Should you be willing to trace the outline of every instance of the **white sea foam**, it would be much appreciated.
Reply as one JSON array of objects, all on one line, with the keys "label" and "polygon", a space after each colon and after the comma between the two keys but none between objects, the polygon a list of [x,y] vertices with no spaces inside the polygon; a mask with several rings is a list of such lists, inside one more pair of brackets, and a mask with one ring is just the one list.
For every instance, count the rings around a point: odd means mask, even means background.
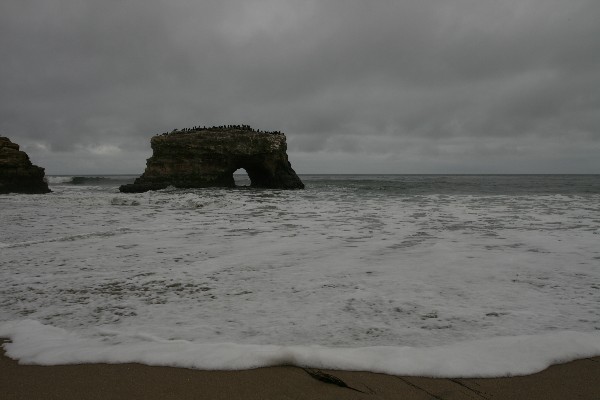
[{"label": "white sea foam", "polygon": [[[0,196],[0,235],[0,335],[11,336],[10,355],[31,362],[120,361],[134,361],[227,369],[287,362],[317,366],[432,375],[527,373],[557,361],[597,354],[597,336],[600,329],[600,251],[598,247],[600,195],[395,195],[391,191],[375,192],[322,181],[320,188],[297,191],[205,190],[169,190],[128,195],[118,193],[116,186],[93,189],[65,185],[47,196]],[[530,361],[517,358],[531,349]]]},{"label": "white sea foam", "polygon": [[[119,337],[119,332],[101,333],[87,337],[31,320],[0,323],[0,336],[12,338],[12,343],[5,344],[7,354],[25,364],[53,365],[101,362],[106,363],[124,363],[135,362],[154,365],[216,370],[248,369],[266,366],[289,365],[329,369],[362,370],[391,374],[442,377],[491,377],[530,374],[544,369],[554,363],[565,362],[584,357],[600,355],[600,335],[576,332],[563,332],[529,336],[503,337],[424,348],[383,346],[350,348],[331,348],[320,346],[293,346],[255,345],[228,343],[199,343],[182,340],[167,340],[139,333],[132,337]],[[112,336],[112,340],[107,343],[106,336]]]},{"label": "white sea foam", "polygon": [[50,185],[63,184],[72,182],[73,176],[46,176],[45,178]]}]

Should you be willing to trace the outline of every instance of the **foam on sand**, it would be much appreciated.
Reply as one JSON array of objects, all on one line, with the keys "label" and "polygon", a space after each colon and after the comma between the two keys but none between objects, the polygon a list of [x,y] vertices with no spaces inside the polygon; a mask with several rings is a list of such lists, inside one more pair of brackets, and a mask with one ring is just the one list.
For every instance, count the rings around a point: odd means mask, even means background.
[{"label": "foam on sand", "polygon": [[266,366],[286,365],[343,370],[360,370],[399,375],[412,375],[438,377],[494,377],[531,374],[542,370],[553,364],[600,355],[600,335],[596,334],[566,331],[554,333],[508,337],[500,337],[425,348],[384,346],[353,348],[336,348],[317,346],[246,345],[231,343],[201,343],[183,340],[167,340],[140,333],[134,336],[122,336],[117,332],[97,331],[95,335],[85,336],[33,320],[21,320],[0,324],[0,336],[10,338],[12,342],[4,345],[8,356],[26,364],[52,365],[86,363],[126,363],[135,362],[150,365],[216,370],[248,369]]}]

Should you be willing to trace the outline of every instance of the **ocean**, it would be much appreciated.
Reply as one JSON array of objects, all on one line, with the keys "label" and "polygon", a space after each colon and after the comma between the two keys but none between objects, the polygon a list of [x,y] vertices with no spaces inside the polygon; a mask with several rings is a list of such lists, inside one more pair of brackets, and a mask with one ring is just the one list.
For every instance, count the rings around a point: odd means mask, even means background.
[{"label": "ocean", "polygon": [[398,374],[453,377],[518,375],[539,371],[552,363],[600,354],[600,175],[300,175],[307,189],[295,191],[249,189],[247,178],[236,175],[237,189],[173,189],[137,194],[120,194],[118,185],[132,182],[135,176],[48,177],[52,193],[45,195],[0,195],[0,337],[8,337],[7,354],[25,363],[56,364],[91,362],[128,362],[210,369],[238,369],[287,364],[320,368],[360,370]]}]

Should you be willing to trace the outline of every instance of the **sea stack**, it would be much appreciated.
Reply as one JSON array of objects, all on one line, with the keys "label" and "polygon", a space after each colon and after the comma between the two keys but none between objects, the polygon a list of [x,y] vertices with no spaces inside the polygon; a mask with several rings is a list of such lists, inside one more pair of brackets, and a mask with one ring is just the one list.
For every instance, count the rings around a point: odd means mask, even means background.
[{"label": "sea stack", "polygon": [[51,192],[45,179],[44,168],[39,167],[32,164],[27,154],[19,149],[19,145],[10,141],[7,137],[0,136],[0,194],[15,193],[38,194]]},{"label": "sea stack", "polygon": [[161,189],[171,186],[182,188],[235,187],[233,173],[240,168],[245,169],[254,188],[288,189],[303,189],[304,185],[293,169],[288,159],[286,137],[282,132],[263,132],[255,130],[246,125],[230,125],[208,128],[204,127],[178,130],[155,136],[151,139],[152,156],[147,161],[145,172],[131,184],[120,186],[120,192],[142,192]]}]

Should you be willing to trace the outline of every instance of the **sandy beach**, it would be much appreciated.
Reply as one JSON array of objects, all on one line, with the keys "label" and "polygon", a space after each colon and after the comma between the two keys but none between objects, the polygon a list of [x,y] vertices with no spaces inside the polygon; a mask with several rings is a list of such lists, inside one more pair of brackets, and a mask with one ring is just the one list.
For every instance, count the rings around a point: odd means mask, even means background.
[{"label": "sandy beach", "polygon": [[[50,366],[21,365],[6,356],[3,350],[0,359],[0,397],[6,400],[29,399],[59,399],[63,400],[104,399],[246,399],[403,399],[407,400],[434,399],[546,399],[600,399],[600,357],[588,358],[554,366],[533,375],[506,378],[476,379],[443,379],[394,376],[364,372],[306,370],[298,367],[282,366],[240,371],[205,371],[166,367],[155,367],[138,364],[94,364]],[[337,384],[323,381],[317,378],[334,381],[338,378]]]}]

